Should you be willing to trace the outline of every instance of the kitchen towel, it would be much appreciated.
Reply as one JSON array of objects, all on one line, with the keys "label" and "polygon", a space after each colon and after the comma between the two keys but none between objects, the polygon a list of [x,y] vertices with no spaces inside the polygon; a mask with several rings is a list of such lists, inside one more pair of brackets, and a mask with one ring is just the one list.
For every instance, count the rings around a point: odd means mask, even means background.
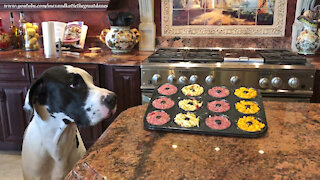
[{"label": "kitchen towel", "polygon": [[51,58],[56,57],[56,48],[55,37],[54,22],[42,22],[43,41],[44,49],[44,53],[46,58]]}]

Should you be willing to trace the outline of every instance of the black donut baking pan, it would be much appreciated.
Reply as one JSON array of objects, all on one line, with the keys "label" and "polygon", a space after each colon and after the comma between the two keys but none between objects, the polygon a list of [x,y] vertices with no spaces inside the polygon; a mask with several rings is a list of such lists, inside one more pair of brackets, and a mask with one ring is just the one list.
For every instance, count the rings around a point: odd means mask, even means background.
[{"label": "black donut baking pan", "polygon": [[[173,132],[193,133],[225,136],[248,137],[261,137],[267,130],[267,123],[262,99],[259,90],[252,88],[258,93],[254,98],[248,99],[240,98],[234,94],[236,89],[240,88],[221,86],[200,85],[203,89],[203,93],[198,96],[189,96],[182,93],[182,88],[189,85],[175,84],[162,84],[155,88],[153,95],[149,103],[144,119],[144,125],[145,129],[150,130],[168,131]],[[190,127],[183,127],[179,125],[174,121],[177,114],[181,113],[186,114],[189,112],[199,118],[198,126]],[[185,99],[193,99],[203,103],[201,107],[194,111],[186,111],[180,108],[178,102]],[[211,88],[218,89],[219,87],[223,87],[229,91],[229,95],[221,98],[211,96],[208,92]],[[254,110],[256,104],[260,108],[256,113],[251,111],[252,114],[245,114],[250,112],[244,111],[243,113],[236,109],[235,104],[243,101],[242,107],[246,110],[248,108]],[[193,119],[187,118],[182,119],[189,125]],[[161,86],[162,94],[157,91]],[[208,104],[210,104],[211,110],[208,109]],[[218,112],[212,112],[212,106],[214,111],[218,110]],[[152,104],[155,100],[156,107]],[[245,94],[249,91],[241,91]],[[226,112],[220,112],[221,108]],[[226,104],[229,104],[229,111],[228,109]],[[210,120],[208,119],[206,124],[206,118],[210,118]],[[175,89],[170,87],[176,87],[176,94]],[[257,127],[259,129],[251,129]],[[222,93],[218,90],[217,93]],[[172,106],[172,101],[175,104]],[[191,105],[195,105],[192,102]]]}]

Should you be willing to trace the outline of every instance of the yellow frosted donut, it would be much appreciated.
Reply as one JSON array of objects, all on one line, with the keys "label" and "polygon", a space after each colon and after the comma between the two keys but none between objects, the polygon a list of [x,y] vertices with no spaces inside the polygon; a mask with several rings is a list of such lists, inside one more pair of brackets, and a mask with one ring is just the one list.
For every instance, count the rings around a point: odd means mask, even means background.
[{"label": "yellow frosted donut", "polygon": [[237,123],[237,126],[241,129],[245,131],[252,132],[261,131],[265,126],[265,124],[258,121],[255,117],[251,116],[243,116],[241,119],[240,117]]},{"label": "yellow frosted donut", "polygon": [[203,87],[199,86],[201,85],[195,84],[191,84],[193,85],[189,85],[182,88],[182,93],[187,96],[198,96],[202,94],[204,92]]},{"label": "yellow frosted donut", "polygon": [[244,114],[253,114],[257,113],[260,109],[258,105],[255,103],[251,101],[247,101],[243,100],[239,102],[238,101],[235,105],[235,108],[240,112]]},{"label": "yellow frosted donut", "polygon": [[255,89],[251,88],[240,87],[240,88],[235,90],[234,94],[240,98],[248,99],[255,98],[257,95],[257,91]]},{"label": "yellow frosted donut", "polygon": [[178,104],[180,108],[186,111],[194,111],[198,109],[202,106],[203,103],[198,101],[195,99],[186,99],[179,101],[179,103]]},{"label": "yellow frosted donut", "polygon": [[200,119],[195,114],[191,113],[183,114],[184,113],[179,113],[179,115],[178,113],[174,119],[174,122],[180,126],[183,127],[191,127],[198,126],[199,128],[199,123]]}]

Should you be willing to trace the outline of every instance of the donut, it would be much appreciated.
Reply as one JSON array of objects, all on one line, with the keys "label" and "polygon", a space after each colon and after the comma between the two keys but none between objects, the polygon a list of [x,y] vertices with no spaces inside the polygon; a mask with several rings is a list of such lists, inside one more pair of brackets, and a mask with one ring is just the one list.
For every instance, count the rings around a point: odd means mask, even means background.
[{"label": "donut", "polygon": [[189,85],[182,88],[182,93],[187,96],[198,96],[202,94],[204,90],[202,89],[204,88],[197,84],[191,84],[193,85]]},{"label": "donut", "polygon": [[153,101],[152,104],[155,108],[160,109],[168,109],[172,107],[173,105],[174,107],[174,101],[169,98],[165,97],[160,97],[162,98],[159,98]]},{"label": "donut", "polygon": [[223,116],[216,116],[215,114],[215,116],[206,118],[206,122],[205,120],[206,125],[212,129],[219,130],[227,129],[231,124],[227,117]]},{"label": "donut", "polygon": [[162,111],[154,111],[150,113],[149,113],[146,118],[147,122],[153,125],[162,125],[167,123],[168,121],[169,123],[170,117],[166,112]]},{"label": "donut", "polygon": [[164,84],[162,85],[158,88],[158,92],[163,95],[171,95],[175,94],[178,90],[177,87],[171,84]]},{"label": "donut", "polygon": [[219,98],[223,98],[229,95],[229,90],[223,87],[214,87],[208,90],[208,94],[213,97]]},{"label": "donut", "polygon": [[243,116],[241,119],[240,117],[237,123],[237,126],[241,129],[245,131],[251,132],[255,132],[260,131],[265,127],[265,124],[257,120],[255,117],[251,116]]},{"label": "donut", "polygon": [[179,103],[178,104],[180,108],[186,111],[194,111],[198,109],[202,106],[203,103],[198,101],[195,99],[186,99],[179,101]]},{"label": "donut", "polygon": [[238,102],[235,104],[235,108],[240,112],[244,114],[253,114],[257,113],[260,109],[258,105],[255,102],[242,100],[243,101]]},{"label": "donut", "polygon": [[174,122],[180,126],[183,127],[191,127],[198,126],[199,128],[199,123],[200,119],[195,114],[191,113],[183,114],[184,113],[179,113],[179,115],[178,113],[174,119]]},{"label": "donut", "polygon": [[225,112],[229,110],[230,108],[230,107],[229,103],[223,100],[219,101],[215,100],[217,101],[212,101],[207,104],[207,107],[210,111],[215,112]]},{"label": "donut", "polygon": [[254,98],[257,96],[257,91],[255,89],[251,88],[239,87],[241,88],[236,89],[234,93],[237,97],[245,99],[249,99]]}]

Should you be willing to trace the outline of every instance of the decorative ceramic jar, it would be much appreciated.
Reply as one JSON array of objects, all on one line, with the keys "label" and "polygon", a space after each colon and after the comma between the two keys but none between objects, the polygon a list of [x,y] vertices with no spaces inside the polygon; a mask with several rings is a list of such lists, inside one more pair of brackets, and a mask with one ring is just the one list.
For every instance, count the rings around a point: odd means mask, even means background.
[{"label": "decorative ceramic jar", "polygon": [[140,35],[137,29],[132,29],[131,30],[129,26],[111,26],[110,30],[108,29],[103,29],[100,35],[100,40],[105,43],[111,49],[113,53],[126,53],[130,52],[139,41],[140,39]]},{"label": "decorative ceramic jar", "polygon": [[296,42],[296,46],[299,54],[305,54],[303,55],[311,54],[315,54],[315,53],[319,48],[320,43],[319,40],[319,36],[317,30],[317,21],[311,21],[304,17],[300,16],[298,19],[303,25],[304,26],[302,30],[297,38]]}]

